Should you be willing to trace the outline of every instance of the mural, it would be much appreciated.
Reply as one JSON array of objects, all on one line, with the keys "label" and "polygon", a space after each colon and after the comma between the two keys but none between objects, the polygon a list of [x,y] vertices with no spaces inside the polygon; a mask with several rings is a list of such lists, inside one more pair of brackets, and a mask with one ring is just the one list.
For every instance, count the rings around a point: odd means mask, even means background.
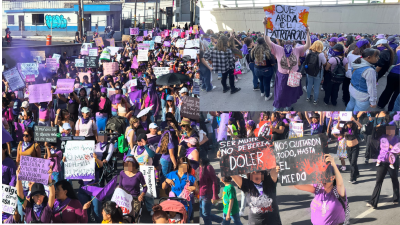
[{"label": "mural", "polygon": [[45,18],[47,27],[50,29],[58,28],[65,29],[67,26],[67,22],[66,17],[65,19],[63,15],[46,15]]}]

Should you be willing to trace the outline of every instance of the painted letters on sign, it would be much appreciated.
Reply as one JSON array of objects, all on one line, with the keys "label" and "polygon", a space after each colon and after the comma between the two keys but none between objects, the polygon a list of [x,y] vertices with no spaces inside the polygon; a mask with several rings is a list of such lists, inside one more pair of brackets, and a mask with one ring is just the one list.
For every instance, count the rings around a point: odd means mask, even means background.
[{"label": "painted letters on sign", "polygon": [[65,19],[63,15],[46,15],[45,18],[47,27],[50,29],[58,28],[65,29],[67,26],[67,22],[68,24],[66,17]]},{"label": "painted letters on sign", "polygon": [[1,211],[10,214],[14,214],[17,204],[18,199],[17,198],[17,192],[16,188],[8,185],[2,184],[2,196]]},{"label": "painted letters on sign", "polygon": [[51,83],[44,83],[46,84],[41,84],[29,85],[28,89],[29,95],[29,102],[32,103],[48,102],[52,100],[51,85]]},{"label": "painted letters on sign", "polygon": [[116,188],[112,197],[111,201],[115,202],[118,206],[122,209],[123,215],[129,214],[132,210],[132,203],[133,199],[132,195],[128,193],[124,190],[120,188]]},{"label": "painted letters on sign", "polygon": [[64,163],[65,173],[65,179],[94,179],[95,173],[95,161],[93,157],[95,145],[95,141],[67,141],[65,148],[66,163]]},{"label": "painted letters on sign", "polygon": [[17,180],[21,180],[32,181],[36,183],[41,183],[45,185],[49,184],[48,183],[49,175],[49,167],[51,160],[27,156],[21,156],[20,167],[20,173]]}]

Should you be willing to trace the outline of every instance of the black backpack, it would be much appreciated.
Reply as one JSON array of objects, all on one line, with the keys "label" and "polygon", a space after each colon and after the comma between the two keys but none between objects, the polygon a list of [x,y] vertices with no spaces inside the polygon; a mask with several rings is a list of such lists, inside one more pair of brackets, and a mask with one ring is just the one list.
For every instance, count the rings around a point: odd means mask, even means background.
[{"label": "black backpack", "polygon": [[337,64],[335,68],[332,73],[332,82],[337,83],[342,83],[344,80],[346,72],[345,68],[343,64],[343,59],[339,58],[340,63],[338,62],[338,58],[335,57]]},{"label": "black backpack", "polygon": [[319,53],[311,51],[310,51],[306,58],[304,62],[304,68],[306,73],[311,76],[315,77],[319,74],[320,70],[319,61]]}]

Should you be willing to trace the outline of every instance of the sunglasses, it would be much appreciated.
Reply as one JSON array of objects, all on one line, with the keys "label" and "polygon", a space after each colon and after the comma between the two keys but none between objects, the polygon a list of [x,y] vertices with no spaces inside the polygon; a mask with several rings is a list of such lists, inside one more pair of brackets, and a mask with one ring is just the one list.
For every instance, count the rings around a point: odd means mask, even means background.
[{"label": "sunglasses", "polygon": [[187,127],[187,125],[181,125],[181,127]]},{"label": "sunglasses", "polygon": [[24,134],[23,137],[30,137],[30,135]]}]

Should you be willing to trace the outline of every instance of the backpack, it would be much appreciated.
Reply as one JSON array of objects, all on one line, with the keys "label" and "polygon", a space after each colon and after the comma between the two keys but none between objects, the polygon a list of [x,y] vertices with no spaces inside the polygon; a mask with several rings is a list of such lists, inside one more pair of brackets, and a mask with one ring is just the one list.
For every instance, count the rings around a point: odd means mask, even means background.
[{"label": "backpack", "polygon": [[319,74],[320,70],[319,61],[319,53],[311,51],[310,52],[306,57],[305,61],[304,62],[304,66],[305,72],[309,75],[313,77],[315,77]]},{"label": "backpack", "polygon": [[343,64],[343,59],[339,58],[340,64],[338,61],[336,57],[335,58],[337,64],[335,68],[332,73],[332,79],[331,81],[335,83],[342,83],[344,80],[346,72],[345,68]]},{"label": "backpack", "polygon": [[121,134],[119,138],[118,136],[118,149],[120,153],[124,153],[128,152],[129,148],[128,144],[124,135],[125,134]]}]

